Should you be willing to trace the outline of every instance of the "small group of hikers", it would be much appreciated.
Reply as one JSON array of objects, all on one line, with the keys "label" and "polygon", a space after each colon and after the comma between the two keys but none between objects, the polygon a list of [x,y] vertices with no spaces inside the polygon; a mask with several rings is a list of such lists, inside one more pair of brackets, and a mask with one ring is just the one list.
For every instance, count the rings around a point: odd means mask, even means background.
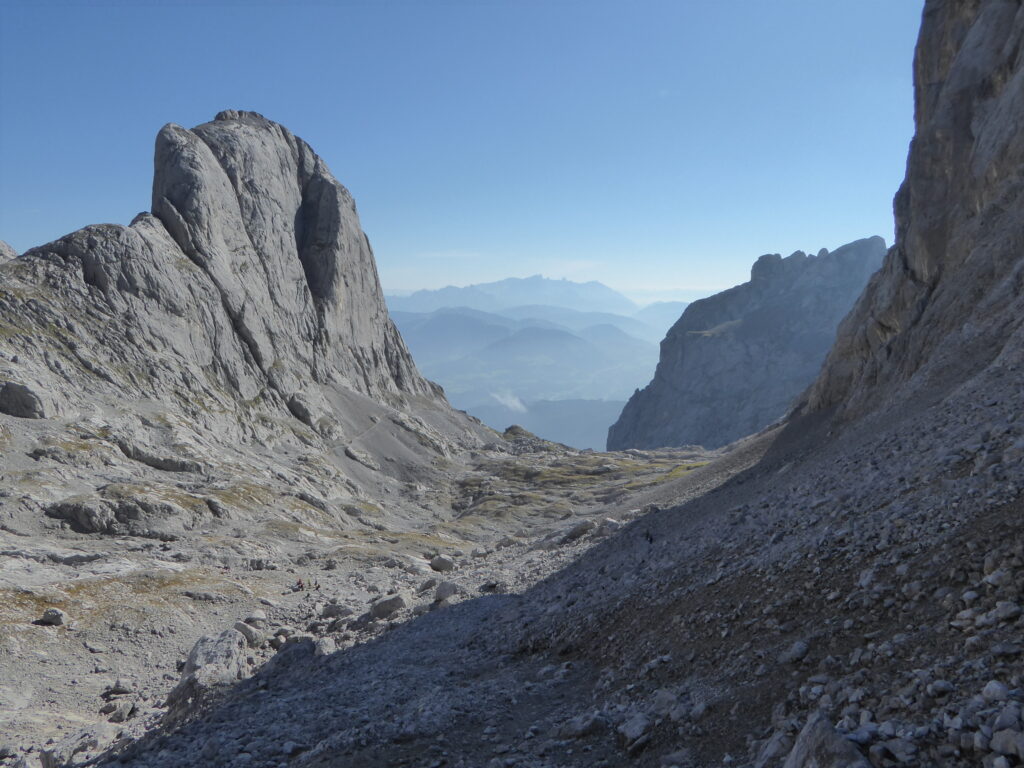
[{"label": "small group of hikers", "polygon": [[318,580],[310,580],[307,582],[300,577],[291,588],[291,592],[297,592],[309,590],[312,591],[318,591],[322,588]]}]

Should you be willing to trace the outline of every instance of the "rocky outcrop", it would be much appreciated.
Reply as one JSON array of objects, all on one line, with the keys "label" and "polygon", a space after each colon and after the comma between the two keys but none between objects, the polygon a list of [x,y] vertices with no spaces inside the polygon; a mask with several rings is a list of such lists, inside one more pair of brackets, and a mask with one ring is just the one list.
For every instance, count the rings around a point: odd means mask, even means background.
[{"label": "rocky outcrop", "polygon": [[1021,330],[1024,310],[1024,137],[1018,129],[1024,106],[1024,11],[1018,1],[950,2],[927,2],[914,65],[916,88],[915,112],[916,132],[909,155],[906,178],[895,199],[896,240],[882,268],[839,330],[837,341],[818,380],[808,394],[804,411],[836,409],[844,420],[896,403],[930,404],[991,365],[1006,369],[1019,363],[1024,346]]},{"label": "rocky outcrop", "polygon": [[0,412],[14,417],[39,419],[47,417],[47,410],[42,400],[33,390],[24,384],[9,381],[0,386]]},{"label": "rocky outcrop", "polygon": [[870,768],[871,764],[857,749],[854,744],[834,729],[826,716],[817,711],[809,719],[797,738],[795,745],[781,768]]},{"label": "rocky outcrop", "polygon": [[[225,687],[248,676],[250,671],[246,661],[247,640],[244,634],[236,629],[228,629],[217,635],[207,635],[200,638],[192,648],[184,665],[179,682],[167,697],[167,706],[171,716],[180,716],[186,712],[195,699],[220,687]],[[239,623],[245,628],[249,625]]]},{"label": "rocky outcrop", "polygon": [[778,254],[761,256],[751,269],[751,281],[711,297],[690,304],[662,342],[660,360],[652,383],[632,396],[608,436],[608,450],[695,444],[716,448],[754,432],[785,415],[788,407],[815,377],[835,337],[835,329],[882,261],[886,245],[880,237],[870,237],[811,257],[799,251],[784,259]]},{"label": "rocky outcrop", "polygon": [[309,146],[286,129],[254,113],[228,111],[191,131],[171,123],[157,135],[152,214],[140,214],[130,226],[91,226],[29,252],[25,271],[55,264],[65,266],[65,274],[51,274],[59,280],[81,277],[74,287],[87,294],[98,309],[125,318],[137,344],[179,356],[185,364],[203,368],[244,400],[263,394],[285,402],[309,385],[337,383],[372,397],[392,398],[404,394],[435,395],[433,388],[419,376],[386,311],[369,242],[360,227],[353,200]]},{"label": "rocky outcrop", "polygon": [[18,255],[14,248],[4,241],[0,239],[0,264],[13,259]]},{"label": "rocky outcrop", "polygon": [[[350,510],[435,475],[435,462],[488,436],[486,429],[450,409],[440,389],[421,376],[387,313],[369,241],[361,229],[353,198],[310,147],[283,127],[252,112],[227,111],[192,130],[167,124],[156,138],[152,212],[139,214],[130,226],[92,225],[0,264],[0,421],[11,476],[31,483],[24,490],[53,519],[77,531],[178,537],[210,522],[212,513],[281,517],[281,496],[302,501],[285,504],[330,525],[353,525]],[[23,462],[47,479],[42,485],[21,472]],[[20,509],[16,515],[35,526],[43,517]],[[242,475],[259,489],[238,490]]]}]

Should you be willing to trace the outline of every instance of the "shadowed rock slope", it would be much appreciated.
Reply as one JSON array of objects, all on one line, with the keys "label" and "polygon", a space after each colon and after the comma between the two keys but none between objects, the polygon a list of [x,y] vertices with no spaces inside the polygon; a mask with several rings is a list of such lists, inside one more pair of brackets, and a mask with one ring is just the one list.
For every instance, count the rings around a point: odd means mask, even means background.
[{"label": "shadowed rock slope", "polygon": [[836,326],[851,306],[886,253],[883,239],[873,236],[812,257],[800,251],[784,259],[777,254],[761,256],[751,268],[751,281],[689,305],[661,343],[661,355],[653,381],[647,387],[634,393],[608,434],[608,450],[695,444],[715,448],[755,432],[782,417],[796,396],[813,380],[835,337]]}]

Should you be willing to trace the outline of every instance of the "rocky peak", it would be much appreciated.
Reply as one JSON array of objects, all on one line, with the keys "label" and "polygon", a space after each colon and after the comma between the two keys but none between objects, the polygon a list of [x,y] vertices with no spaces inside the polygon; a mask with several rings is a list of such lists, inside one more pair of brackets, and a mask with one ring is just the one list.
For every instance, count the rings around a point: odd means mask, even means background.
[{"label": "rocky peak", "polygon": [[17,257],[17,253],[14,248],[4,241],[0,239],[0,264],[11,260]]},{"label": "rocky peak", "polygon": [[[269,384],[281,392],[295,391],[306,377],[322,382],[344,374],[352,387],[367,394],[405,392],[425,394],[432,390],[415,372],[387,315],[370,244],[360,227],[353,199],[309,146],[285,128],[253,112],[223,111],[213,121],[189,130],[173,124],[166,125],[157,136],[152,211],[184,254],[209,278],[244,347],[248,362],[268,377]],[[400,355],[384,354],[385,346],[402,350]],[[381,365],[370,371],[369,360]]]},{"label": "rocky peak", "polygon": [[754,432],[785,415],[790,404],[814,378],[833,341],[836,327],[886,253],[884,240],[873,236],[812,257],[800,250],[785,258],[778,254],[762,255],[751,268],[751,281],[689,305],[662,343],[660,360],[652,383],[631,397],[617,423],[609,431],[608,449],[647,448],[696,444],[715,448]]},{"label": "rocky peak", "polygon": [[[307,144],[282,126],[253,112],[228,111],[191,130],[169,123],[156,140],[152,212],[139,214],[130,226],[92,225],[0,265],[0,415],[44,423],[34,426],[53,440],[66,440],[62,429],[82,429],[115,447],[127,465],[124,477],[156,472],[203,473],[204,483],[231,484],[239,466],[272,480],[246,504],[253,513],[281,514],[274,499],[294,483],[280,478],[307,478],[311,485],[302,491],[337,526],[351,523],[344,506],[360,495],[397,494],[411,479],[430,477],[436,457],[477,442],[485,430],[450,409],[439,388],[421,377],[386,310],[370,244],[361,229],[352,197]],[[60,496],[46,500],[54,514],[85,531],[181,532],[193,524],[182,511],[115,521],[112,485],[96,476],[77,486],[85,495],[72,502]],[[284,468],[288,461],[311,449],[324,457],[312,470],[308,464]],[[167,481],[157,473],[153,488]],[[322,495],[339,499],[333,507]]]},{"label": "rocky peak", "polygon": [[783,278],[799,269],[808,256],[802,251],[796,251],[784,260],[780,254],[767,254],[758,258],[751,268],[751,283],[764,283]]}]

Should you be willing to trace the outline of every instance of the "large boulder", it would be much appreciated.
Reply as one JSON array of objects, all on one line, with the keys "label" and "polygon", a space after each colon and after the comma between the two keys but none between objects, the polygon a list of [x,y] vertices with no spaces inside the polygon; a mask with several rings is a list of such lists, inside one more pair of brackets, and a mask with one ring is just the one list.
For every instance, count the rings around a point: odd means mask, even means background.
[{"label": "large boulder", "polygon": [[7,381],[0,384],[0,413],[20,418],[39,419],[47,418],[49,414],[44,399],[37,391],[22,383]]},{"label": "large boulder", "polygon": [[837,732],[822,713],[816,711],[810,717],[798,737],[782,768],[871,768],[871,764],[853,743]]},{"label": "large boulder", "polygon": [[187,712],[197,699],[219,688],[228,686],[250,675],[246,660],[247,652],[247,638],[235,629],[228,629],[217,635],[207,635],[200,638],[191,649],[178,684],[169,694],[167,700],[168,713],[174,716]]}]

